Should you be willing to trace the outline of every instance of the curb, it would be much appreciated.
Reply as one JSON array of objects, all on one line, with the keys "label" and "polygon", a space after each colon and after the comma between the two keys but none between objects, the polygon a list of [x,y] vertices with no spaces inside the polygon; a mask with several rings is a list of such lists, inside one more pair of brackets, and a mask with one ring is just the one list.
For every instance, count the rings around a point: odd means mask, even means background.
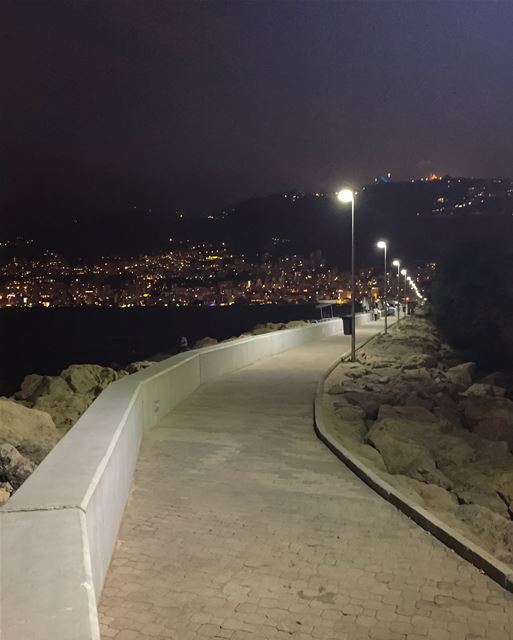
[{"label": "curb", "polygon": [[[321,377],[317,385],[313,407],[313,424],[316,435],[350,470],[378,494],[406,515],[425,530],[488,576],[505,589],[513,593],[513,569],[493,556],[481,547],[443,522],[419,504],[415,502],[384,480],[328,433],[324,422],[323,407],[324,385],[327,378],[339,364],[348,358],[348,354],[344,354],[333,363]],[[359,350],[377,336],[374,336],[358,347]]]}]

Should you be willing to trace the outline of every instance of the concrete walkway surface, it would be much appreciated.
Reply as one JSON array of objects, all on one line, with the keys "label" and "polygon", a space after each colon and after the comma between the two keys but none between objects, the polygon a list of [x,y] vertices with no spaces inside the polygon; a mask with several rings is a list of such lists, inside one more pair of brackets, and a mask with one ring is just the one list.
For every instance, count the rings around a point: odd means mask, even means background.
[{"label": "concrete walkway surface", "polygon": [[[326,368],[349,347],[349,337],[338,336],[283,352],[200,388],[145,436],[137,466],[134,489],[128,504],[100,606],[102,640],[197,640],[219,638],[234,640],[357,640],[361,639],[390,640],[513,640],[513,597],[430,536],[368,488],[345,467],[313,434],[312,403],[317,380]],[[360,341],[380,329],[381,322],[359,329]]]}]

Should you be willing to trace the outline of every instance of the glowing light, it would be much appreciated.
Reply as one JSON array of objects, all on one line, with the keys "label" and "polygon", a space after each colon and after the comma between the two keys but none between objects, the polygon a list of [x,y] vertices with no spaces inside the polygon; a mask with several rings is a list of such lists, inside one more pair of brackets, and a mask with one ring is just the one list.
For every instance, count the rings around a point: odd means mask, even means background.
[{"label": "glowing light", "polygon": [[384,241],[378,241],[376,246],[380,249],[385,249],[387,246],[386,242]]},{"label": "glowing light", "polygon": [[400,261],[398,260],[394,260],[392,264],[393,264],[393,266],[399,267],[400,265]]},{"label": "glowing light", "polygon": [[340,191],[339,191],[337,196],[339,200],[340,201],[344,203],[349,203],[353,201],[354,197],[354,195],[352,191],[348,189],[344,189]]}]

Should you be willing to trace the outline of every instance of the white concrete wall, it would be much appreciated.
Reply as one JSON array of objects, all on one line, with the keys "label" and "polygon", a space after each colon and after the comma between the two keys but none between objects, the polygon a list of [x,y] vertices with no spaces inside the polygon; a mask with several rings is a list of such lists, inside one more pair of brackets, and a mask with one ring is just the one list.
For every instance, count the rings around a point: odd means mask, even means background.
[{"label": "white concrete wall", "polygon": [[[119,527],[132,482],[142,434],[203,383],[290,348],[341,332],[341,319],[334,320],[228,342],[175,356],[112,384],[102,393],[7,504],[0,515],[0,629],[3,640],[98,640],[99,633],[96,609],[117,537]],[[367,321],[371,316],[361,315],[357,324]]]}]

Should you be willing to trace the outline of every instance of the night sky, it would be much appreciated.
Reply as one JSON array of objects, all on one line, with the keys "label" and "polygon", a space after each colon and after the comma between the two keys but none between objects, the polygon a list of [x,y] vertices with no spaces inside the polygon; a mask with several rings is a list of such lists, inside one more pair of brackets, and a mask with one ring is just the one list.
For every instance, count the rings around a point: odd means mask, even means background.
[{"label": "night sky", "polygon": [[243,198],[292,189],[333,190],[346,181],[358,185],[389,170],[396,179],[408,179],[430,172],[475,176],[511,175],[513,156],[513,2],[421,2],[262,1],[202,2],[83,0],[3,0],[0,19],[0,172],[0,214],[4,220],[41,221],[67,216],[103,214],[127,207],[183,209],[188,213],[204,212]]}]

